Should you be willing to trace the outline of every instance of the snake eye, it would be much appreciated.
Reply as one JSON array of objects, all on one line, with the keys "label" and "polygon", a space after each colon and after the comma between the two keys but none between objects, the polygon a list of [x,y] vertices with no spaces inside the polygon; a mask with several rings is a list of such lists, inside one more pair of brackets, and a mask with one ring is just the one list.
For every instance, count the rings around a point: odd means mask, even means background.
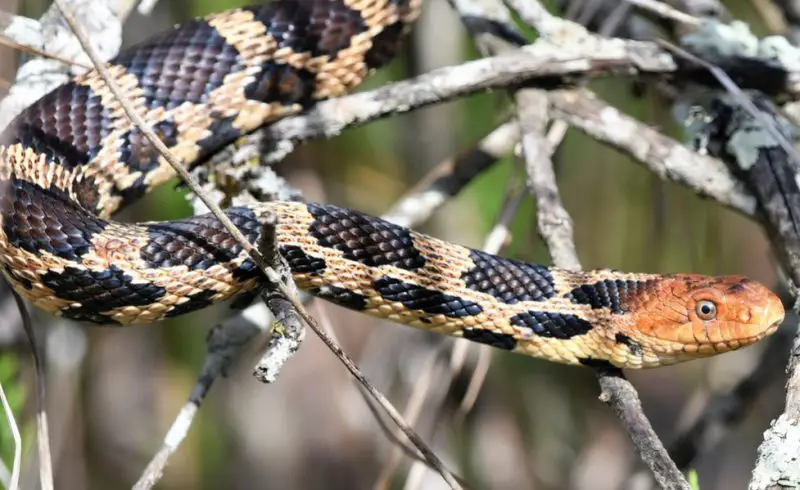
[{"label": "snake eye", "polygon": [[702,320],[708,321],[716,318],[717,312],[717,308],[715,303],[711,301],[707,300],[702,300],[697,302],[695,307],[695,311],[698,317]]}]

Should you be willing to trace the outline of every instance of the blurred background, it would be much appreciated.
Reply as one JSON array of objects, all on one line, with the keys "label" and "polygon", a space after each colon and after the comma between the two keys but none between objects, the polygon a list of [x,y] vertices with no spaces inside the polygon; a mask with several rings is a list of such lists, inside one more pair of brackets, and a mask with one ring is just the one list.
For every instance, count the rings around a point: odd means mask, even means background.
[{"label": "blurred background", "polygon": [[[616,489],[631,484],[629,476],[639,468],[630,443],[610,409],[598,400],[599,389],[593,372],[469,345],[462,368],[451,374],[453,341],[316,302],[310,312],[329,320],[335,337],[381,391],[402,411],[422,384],[430,383],[415,426],[451,469],[477,489]],[[295,489],[446,488],[437,475],[402,455],[376,419],[347,371],[310,330],[304,343],[273,385],[262,385],[250,375],[259,353],[255,345],[227,377],[216,382],[185,442],[174,455],[157,489]],[[157,325],[120,329],[84,327],[35,315],[47,369],[48,404],[57,489],[129,489],[160,445],[165,433],[192,389],[203,360],[207,331],[230,312],[219,307]],[[744,274],[775,287],[777,280],[768,242],[757,224],[670,183],[663,182],[620,153],[571,130],[554,156],[562,197],[574,220],[577,246],[584,267],[649,272],[693,272],[711,274]],[[370,124],[330,140],[304,144],[276,169],[311,200],[331,202],[377,215],[387,211],[396,199],[443,159],[467,151],[501,122],[508,102],[502,93],[487,93]],[[640,393],[644,410],[667,445],[696,417],[711,394],[728,390],[754,367],[764,344],[741,351],[684,365],[627,374]],[[744,416],[693,463],[703,490],[746,488],[762,433],[783,407],[783,373],[780,369]],[[480,247],[497,219],[509,188],[525,182],[518,162],[509,154],[444,206],[420,230],[467,246]],[[479,56],[457,18],[445,1],[428,1],[403,56],[368,81],[363,90]],[[35,473],[32,363],[26,343],[18,331],[5,331],[0,359],[0,380],[15,406],[25,441],[27,473]],[[604,80],[589,85],[607,102],[678,139],[685,138],[670,101],[657,91],[622,80]],[[188,18],[249,3],[229,0],[162,0],[149,18],[134,13],[124,27],[126,46]],[[535,207],[527,196],[512,221],[510,237],[501,254],[532,262],[550,263],[535,228]],[[191,214],[183,194],[167,184],[123,215],[124,220],[171,219]],[[770,33],[752,0],[736,0],[723,3],[759,35]],[[38,18],[50,2],[45,0],[0,0],[0,9]],[[0,74],[5,92],[21,54],[0,47]],[[12,445],[6,424],[0,424],[2,459],[10,463]],[[14,307],[2,309],[0,322],[19,325]],[[483,384],[475,394],[475,374],[488,367]]]}]

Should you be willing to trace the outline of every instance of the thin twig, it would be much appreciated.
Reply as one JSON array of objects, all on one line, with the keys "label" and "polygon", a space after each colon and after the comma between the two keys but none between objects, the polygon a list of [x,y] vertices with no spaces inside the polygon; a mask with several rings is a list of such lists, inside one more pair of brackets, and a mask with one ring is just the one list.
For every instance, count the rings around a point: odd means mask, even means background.
[{"label": "thin twig", "polygon": [[12,469],[10,482],[8,490],[17,490],[19,486],[21,459],[22,442],[18,426],[2,385],[0,382],[0,400],[2,403],[7,421],[11,431],[14,442],[14,459]]},{"label": "thin twig", "polygon": [[180,410],[167,433],[162,446],[153,457],[143,472],[141,476],[133,486],[133,490],[149,490],[157,484],[163,474],[164,469],[170,457],[179,446],[186,436],[190,427],[200,406],[191,402],[184,405]]},{"label": "thin twig", "polygon": [[[404,419],[411,424],[415,424],[421,412],[434,378],[434,372],[436,368],[440,363],[438,362],[445,344],[443,342],[438,349],[433,349],[429,354],[422,367],[421,372],[407,401],[403,414]],[[402,448],[396,446],[385,463],[373,486],[373,490],[384,490],[390,488],[391,480],[400,462],[402,454]],[[441,383],[440,379],[437,384]]]},{"label": "thin twig", "polygon": [[702,22],[696,17],[683,12],[665,3],[655,0],[623,0],[628,3],[642,9],[648,10],[668,19],[691,26],[697,26]]},{"label": "thin twig", "polygon": [[[524,196],[523,192],[517,190],[509,193],[501,211],[498,221],[485,239],[482,249],[487,253],[496,254],[506,242],[509,234],[508,225],[515,215]],[[420,374],[409,399],[404,417],[413,423],[419,415],[422,405],[425,401],[430,391],[434,370],[437,366],[436,360],[441,356],[441,349],[433,349]],[[438,377],[437,388],[440,392],[447,390],[463,366],[463,361],[467,351],[473,349],[481,352],[481,356],[487,360],[491,359],[492,347],[476,344],[463,339],[456,339],[447,344],[450,351],[449,371],[446,377]],[[397,458],[399,454],[395,452],[389,464],[385,466],[373,489],[379,489],[386,488],[399,462]],[[470,385],[473,391],[469,395],[476,397],[491,362],[478,363],[480,371],[472,373]],[[430,407],[430,411],[439,411],[440,407]]]},{"label": "thin twig", "polygon": [[18,43],[5,36],[0,36],[0,45],[2,45],[17,50],[45,58],[52,59],[65,64],[65,65],[78,67],[86,70],[90,70],[91,66],[64,57],[56,54],[50,53],[32,46],[30,46]]},{"label": "thin twig", "polygon": [[[454,344],[450,358],[450,380],[454,379],[465,363],[466,356],[469,350],[477,351],[478,358],[470,376],[467,389],[459,404],[459,408],[454,417],[453,424],[461,422],[471,409],[479,394],[491,364],[493,349],[485,345],[476,345],[460,340]],[[526,195],[522,189],[512,188],[507,194],[506,198],[497,221],[484,240],[482,251],[493,254],[499,254],[510,238],[510,223],[516,215],[523,200]],[[516,180],[516,176],[511,176],[510,181]]]},{"label": "thin twig", "polygon": [[0,459],[0,483],[2,483],[3,487],[7,489],[10,488],[11,480],[11,472],[5,462]]},{"label": "thin twig", "polygon": [[353,375],[381,405],[391,418],[451,487],[457,490],[461,487],[435,454],[402,418],[390,403],[369,381],[344,351],[318,327],[315,320],[308,314],[300,301],[281,280],[277,272],[271,268],[259,251],[254,247],[209,196],[196,184],[187,171],[141,117],[121,90],[92,48],[70,11],[64,4],[64,0],[55,0],[65,18],[74,31],[96,69],[118,101],[127,115],[188,186],[197,195],[232,236],[243,248],[264,273],[269,281],[286,299],[302,318],[315,332]]},{"label": "thin twig", "polygon": [[456,412],[453,417],[453,425],[457,425],[463,422],[473,409],[488,374],[492,358],[492,348],[478,348],[478,357],[469,380],[467,387]]},{"label": "thin twig", "polygon": [[550,157],[550,146],[544,135],[549,117],[547,96],[544,92],[533,90],[523,90],[516,95],[519,112],[520,123],[523,131],[522,146],[527,167],[528,185],[536,199],[537,206],[537,220],[540,235],[544,238],[554,263],[559,267],[576,271],[581,268],[574,245],[572,220],[561,202]]},{"label": "thin twig", "polygon": [[11,291],[18,308],[24,330],[29,343],[34,364],[36,383],[36,407],[37,429],[37,444],[39,459],[40,482],[43,490],[50,490],[54,489],[49,430],[49,426],[46,409],[45,375],[30,316],[22,299],[15,291]]},{"label": "thin twig", "polygon": [[269,315],[267,308],[263,303],[256,303],[239,314],[226,320],[211,330],[206,343],[207,350],[203,366],[186,403],[182,406],[164,438],[161,446],[148,463],[145,469],[133,488],[135,490],[149,490],[159,481],[170,458],[186,437],[198,411],[209,392],[215,380],[221,375],[229,371],[235,358],[250,341],[264,331],[261,320]]},{"label": "thin twig", "polygon": [[450,198],[458,193],[477,176],[513,149],[519,138],[518,124],[514,121],[509,121],[497,127],[486,136],[473,148],[458,157],[444,160],[408,191],[386,212],[382,215],[383,219],[405,227],[417,226],[426,220]]},{"label": "thin twig", "polygon": [[[274,325],[272,329],[268,346],[255,368],[254,373],[259,380],[265,383],[274,382],[285,363],[299,350],[301,344],[305,337],[305,331],[302,322],[288,301],[285,294],[276,294],[273,290],[265,289],[261,294],[269,309],[274,314]],[[277,218],[273,215],[265,218],[257,244],[258,250],[266,259],[270,267],[277,271],[281,277],[286,279],[292,297],[297,297],[298,293],[293,282],[289,280],[292,273],[281,259],[276,234]]]}]

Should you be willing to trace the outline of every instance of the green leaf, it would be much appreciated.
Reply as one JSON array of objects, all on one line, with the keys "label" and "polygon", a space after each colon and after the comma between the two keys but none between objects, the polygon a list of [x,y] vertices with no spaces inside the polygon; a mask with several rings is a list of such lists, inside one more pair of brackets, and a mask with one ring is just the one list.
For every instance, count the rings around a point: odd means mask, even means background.
[{"label": "green leaf", "polygon": [[698,474],[697,474],[696,470],[693,469],[688,471],[688,481],[691,489],[694,490],[698,490],[700,489],[699,482]]}]

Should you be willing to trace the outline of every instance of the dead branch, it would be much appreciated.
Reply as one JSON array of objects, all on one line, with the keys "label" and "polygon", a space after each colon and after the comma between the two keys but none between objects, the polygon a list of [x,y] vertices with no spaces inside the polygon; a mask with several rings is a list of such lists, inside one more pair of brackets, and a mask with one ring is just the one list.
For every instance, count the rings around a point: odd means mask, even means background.
[{"label": "dead branch", "polygon": [[688,187],[700,195],[712,198],[720,203],[749,216],[755,215],[756,203],[754,198],[741,182],[732,176],[730,171],[720,160],[691,150],[686,145],[671,138],[646,125],[597,98],[588,91],[565,91],[551,91],[550,98],[554,113],[574,127],[598,140],[611,145],[628,154],[659,177]]}]

